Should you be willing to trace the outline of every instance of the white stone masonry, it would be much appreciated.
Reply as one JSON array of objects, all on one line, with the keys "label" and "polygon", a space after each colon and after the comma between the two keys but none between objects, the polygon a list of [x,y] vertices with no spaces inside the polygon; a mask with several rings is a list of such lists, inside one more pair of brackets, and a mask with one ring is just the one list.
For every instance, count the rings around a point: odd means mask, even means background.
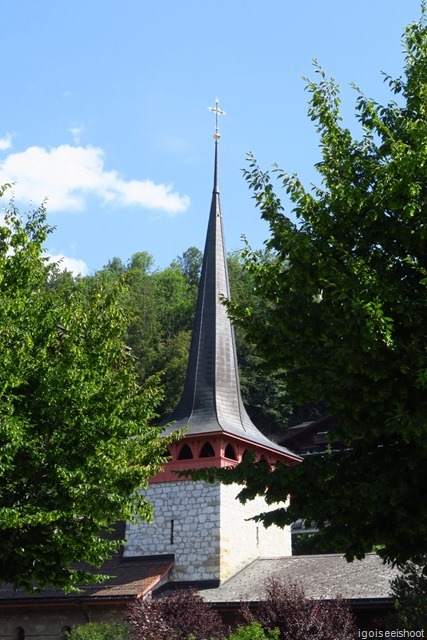
[{"label": "white stone masonry", "polygon": [[283,529],[273,526],[267,529],[248,518],[269,509],[262,498],[243,505],[235,498],[240,489],[237,485],[208,484],[203,482],[179,481],[177,482],[154,483],[146,490],[146,496],[154,506],[154,519],[152,523],[128,523],[126,533],[127,543],[124,556],[142,556],[175,553],[175,565],[171,579],[179,581],[225,580],[256,558],[262,557],[291,555],[291,536],[289,528]]}]

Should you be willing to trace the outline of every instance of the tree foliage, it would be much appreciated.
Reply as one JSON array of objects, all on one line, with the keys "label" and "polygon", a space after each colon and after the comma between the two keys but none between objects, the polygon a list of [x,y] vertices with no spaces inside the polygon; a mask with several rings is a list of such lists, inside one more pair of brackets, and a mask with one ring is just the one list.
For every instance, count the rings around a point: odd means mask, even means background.
[{"label": "tree foliage", "polygon": [[[253,345],[246,338],[245,332],[235,326],[236,341],[240,378],[240,387],[244,403],[253,422],[266,434],[276,431],[287,426],[290,415],[292,411],[290,400],[283,378],[282,372],[270,371],[264,366],[265,362],[256,352]],[[255,305],[261,302],[258,297],[254,296],[254,285],[252,274],[243,268],[241,252],[235,251],[228,255],[228,270],[231,295],[234,305]],[[269,255],[264,252],[260,252],[264,259],[268,261]]]},{"label": "tree foliage", "polygon": [[280,631],[276,629],[265,632],[263,628],[259,622],[256,621],[237,628],[236,631],[229,636],[228,640],[279,640],[280,636]]},{"label": "tree foliage", "polygon": [[187,640],[190,636],[194,640],[220,640],[227,636],[227,629],[223,624],[219,614],[192,589],[179,589],[166,596],[155,596],[145,599],[138,599],[129,605],[125,617],[130,626],[132,640]]},{"label": "tree foliage", "polygon": [[416,631],[427,628],[427,568],[426,557],[418,563],[409,562],[403,568],[402,572],[391,583],[393,595],[396,599],[394,612],[387,621],[387,627],[391,629],[399,628]]},{"label": "tree foliage", "polygon": [[264,522],[290,523],[299,518],[317,522],[326,545],[344,550],[348,558],[360,557],[380,544],[383,558],[402,563],[426,552],[427,518],[424,487],[427,483],[427,324],[423,321],[427,311],[427,38],[426,9],[423,4],[420,22],[408,26],[404,35],[404,73],[399,79],[385,78],[393,95],[384,107],[357,91],[356,112],[361,130],[360,140],[342,124],[338,86],[316,65],[317,81],[308,81],[310,119],[316,123],[323,158],[316,166],[322,185],[306,190],[297,175],[273,169],[290,202],[296,223],[285,212],[286,202],[276,194],[271,176],[250,157],[246,178],[263,217],[270,225],[271,235],[266,245],[275,258],[267,261],[248,248],[245,261],[262,304],[228,305],[231,315],[273,370],[286,370],[286,384],[291,397],[300,403],[322,401],[328,412],[341,418],[338,436],[348,445],[345,451],[306,459],[302,465],[289,469],[279,465],[273,472],[247,465],[227,478],[248,482],[240,495],[244,499],[267,490],[267,500],[273,503],[291,493],[291,509],[262,516]]},{"label": "tree foliage", "polygon": [[101,533],[119,520],[151,517],[151,506],[136,489],[147,485],[148,478],[159,471],[164,460],[165,441],[152,423],[161,392],[157,378],[151,379],[141,388],[133,362],[122,341],[128,320],[119,300],[124,286],[99,280],[89,293],[67,288],[67,295],[49,282],[54,270],[43,256],[43,245],[49,233],[44,206],[34,210],[23,220],[12,202],[0,228],[0,472],[0,580],[28,589],[50,585],[67,589],[94,579],[92,574],[72,568],[73,563],[82,561],[98,567],[119,545]]},{"label": "tree foliage", "polygon": [[317,600],[306,597],[303,589],[299,585],[280,582],[275,579],[271,579],[266,583],[267,596],[254,614],[247,607],[243,608],[243,614],[247,621],[258,621],[265,631],[278,629],[282,640],[352,640],[355,636],[355,627],[352,615],[348,606],[338,596],[333,600]]},{"label": "tree foliage", "polygon": [[203,257],[202,251],[193,246],[183,252],[182,256],[178,256],[176,261],[185,277],[189,287],[193,287],[197,288],[201,272]]},{"label": "tree foliage", "polygon": [[68,636],[69,640],[127,640],[129,636],[129,630],[126,624],[114,624],[89,622],[76,628],[69,632]]}]

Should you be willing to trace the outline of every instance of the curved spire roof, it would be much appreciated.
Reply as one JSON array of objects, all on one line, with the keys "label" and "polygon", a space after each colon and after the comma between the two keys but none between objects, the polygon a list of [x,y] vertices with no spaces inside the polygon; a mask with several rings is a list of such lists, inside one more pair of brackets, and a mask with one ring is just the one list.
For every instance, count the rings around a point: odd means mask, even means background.
[{"label": "curved spire roof", "polygon": [[218,173],[218,137],[215,136],[214,182],[208,227],[187,371],[183,394],[177,406],[166,422],[175,422],[167,429],[168,433],[187,426],[186,436],[191,435],[214,433],[224,433],[284,454],[290,454],[299,457],[271,441],[258,430],[247,414],[241,397],[234,331],[221,300],[222,296],[230,298],[229,284],[219,192]]}]

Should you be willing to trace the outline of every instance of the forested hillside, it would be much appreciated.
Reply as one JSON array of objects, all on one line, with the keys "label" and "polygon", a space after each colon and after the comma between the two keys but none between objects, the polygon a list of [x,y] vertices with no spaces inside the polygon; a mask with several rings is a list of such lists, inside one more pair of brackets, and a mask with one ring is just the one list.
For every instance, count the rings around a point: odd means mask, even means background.
[{"label": "forested hillside", "polygon": [[[119,258],[112,258],[104,268],[90,276],[75,278],[68,272],[57,272],[51,286],[62,288],[65,296],[77,289],[89,293],[100,280],[106,288],[119,279],[124,279],[127,285],[123,298],[123,305],[131,312],[132,320],[124,337],[137,361],[137,366],[142,380],[155,372],[162,371],[165,390],[165,398],[160,410],[159,420],[166,418],[179,399],[184,382],[203,253],[195,247],[191,247],[164,269],[156,268],[153,256],[144,251],[136,253],[125,263]],[[272,434],[292,424],[317,415],[313,409],[293,408],[280,372],[268,373],[264,370],[260,358],[254,354],[254,349],[241,331],[237,329],[236,338],[240,371],[242,395],[247,409],[255,424],[266,434]],[[239,252],[228,254],[228,266],[232,299],[252,307],[259,304],[254,295],[250,274],[244,270]]]}]

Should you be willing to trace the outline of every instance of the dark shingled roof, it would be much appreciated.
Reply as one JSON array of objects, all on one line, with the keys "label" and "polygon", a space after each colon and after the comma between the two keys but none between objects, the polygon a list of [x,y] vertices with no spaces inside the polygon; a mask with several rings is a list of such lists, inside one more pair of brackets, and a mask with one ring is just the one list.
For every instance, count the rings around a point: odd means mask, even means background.
[{"label": "dark shingled roof", "polygon": [[230,298],[229,283],[222,220],[218,181],[218,140],[215,145],[214,185],[200,283],[188,365],[184,389],[180,402],[167,421],[175,423],[166,430],[167,434],[180,428],[187,427],[186,435],[225,433],[281,453],[291,453],[287,449],[276,444],[263,435],[252,422],[244,408],[241,395],[234,332],[225,308],[221,301],[221,297]]},{"label": "dark shingled roof", "polygon": [[301,585],[308,597],[319,599],[333,599],[338,595],[349,601],[355,602],[377,600],[391,600],[390,581],[398,574],[398,570],[384,564],[376,554],[369,554],[362,560],[356,560],[350,563],[342,556],[333,554],[321,555],[297,556],[257,559],[218,588],[205,590],[200,592],[206,601],[219,604],[245,602],[261,602],[265,596],[265,586],[268,579],[275,578],[282,582]]}]

